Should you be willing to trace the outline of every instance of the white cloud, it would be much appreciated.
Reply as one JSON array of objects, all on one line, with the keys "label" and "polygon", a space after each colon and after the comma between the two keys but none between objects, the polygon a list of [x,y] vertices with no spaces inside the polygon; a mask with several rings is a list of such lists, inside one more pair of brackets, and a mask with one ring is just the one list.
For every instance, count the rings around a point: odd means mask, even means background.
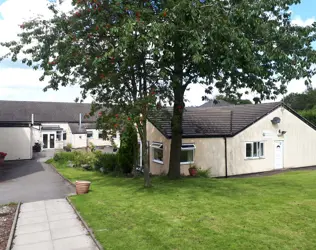
[{"label": "white cloud", "polygon": [[309,26],[313,24],[316,20],[315,17],[309,18],[305,20],[304,20],[299,16],[295,16],[292,20],[292,24],[300,26]]}]

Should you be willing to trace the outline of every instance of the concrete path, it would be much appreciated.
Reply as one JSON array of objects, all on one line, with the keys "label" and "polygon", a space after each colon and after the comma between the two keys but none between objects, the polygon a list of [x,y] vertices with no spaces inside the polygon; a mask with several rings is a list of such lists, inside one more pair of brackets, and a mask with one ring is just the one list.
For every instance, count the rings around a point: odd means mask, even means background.
[{"label": "concrete path", "polygon": [[[28,160],[5,162],[4,166],[0,166],[0,204],[5,204],[11,202],[29,202],[49,199],[64,198],[71,194],[75,194],[75,188],[58,175],[48,164],[43,162],[52,157],[46,152],[42,153],[33,160]],[[53,151],[48,153],[53,154]]]},{"label": "concrete path", "polygon": [[21,204],[21,207],[14,238],[12,250],[98,250],[97,246],[89,235],[87,231],[66,199],[55,199],[51,200],[41,201]]}]

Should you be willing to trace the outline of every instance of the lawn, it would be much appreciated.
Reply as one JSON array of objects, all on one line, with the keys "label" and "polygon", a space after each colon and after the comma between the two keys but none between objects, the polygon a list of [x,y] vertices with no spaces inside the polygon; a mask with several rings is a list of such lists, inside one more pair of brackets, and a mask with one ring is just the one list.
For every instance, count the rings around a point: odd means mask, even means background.
[{"label": "lawn", "polygon": [[60,164],[54,163],[59,172],[72,181],[85,179],[92,181],[91,191],[88,195],[72,196],[71,200],[89,225],[94,231],[96,237],[105,249],[236,249],[316,249],[316,171],[297,171],[266,177],[218,179],[187,178],[177,181],[170,181],[164,178],[153,178],[153,188],[149,189],[142,188],[142,179],[123,178],[106,176],[95,172],[89,172],[77,169],[68,168]]}]

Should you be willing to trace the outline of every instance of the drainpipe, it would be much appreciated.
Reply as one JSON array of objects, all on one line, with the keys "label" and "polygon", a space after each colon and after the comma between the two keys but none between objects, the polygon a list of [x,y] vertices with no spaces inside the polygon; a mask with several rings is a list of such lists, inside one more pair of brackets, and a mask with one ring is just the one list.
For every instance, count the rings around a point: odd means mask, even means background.
[{"label": "drainpipe", "polygon": [[224,145],[225,149],[225,178],[229,177],[228,176],[228,172],[227,159],[227,139],[228,138],[224,137],[224,141],[225,147]]},{"label": "drainpipe", "polygon": [[34,114],[32,114],[31,117],[31,125],[34,126]]}]

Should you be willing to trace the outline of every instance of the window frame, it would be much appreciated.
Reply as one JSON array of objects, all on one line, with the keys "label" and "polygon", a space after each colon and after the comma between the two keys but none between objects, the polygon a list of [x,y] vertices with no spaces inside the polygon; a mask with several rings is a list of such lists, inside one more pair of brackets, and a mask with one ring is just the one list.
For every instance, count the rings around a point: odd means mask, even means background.
[{"label": "window frame", "polygon": [[162,152],[162,158],[163,159],[163,154],[164,156],[163,152],[164,154],[163,149],[163,143],[157,142],[152,142],[150,146],[152,149],[152,155],[153,155],[152,159],[153,159],[152,161],[159,164],[164,164],[163,161],[164,160],[160,161],[162,160],[157,159],[154,158],[155,156],[154,150],[161,150]]},{"label": "window frame", "polygon": [[194,164],[195,156],[195,152],[196,148],[195,144],[191,143],[185,143],[187,144],[182,144],[181,147],[181,152],[184,151],[193,151],[193,161],[181,162],[181,158],[180,161],[180,165],[183,165]]},{"label": "window frame", "polygon": [[[245,143],[245,158],[246,160],[257,159],[264,159],[265,157],[265,142],[263,141],[248,141],[246,142]],[[247,156],[247,145],[251,145],[251,156]],[[256,156],[254,156],[254,152],[256,147]],[[255,145],[257,146],[254,146]]]}]

